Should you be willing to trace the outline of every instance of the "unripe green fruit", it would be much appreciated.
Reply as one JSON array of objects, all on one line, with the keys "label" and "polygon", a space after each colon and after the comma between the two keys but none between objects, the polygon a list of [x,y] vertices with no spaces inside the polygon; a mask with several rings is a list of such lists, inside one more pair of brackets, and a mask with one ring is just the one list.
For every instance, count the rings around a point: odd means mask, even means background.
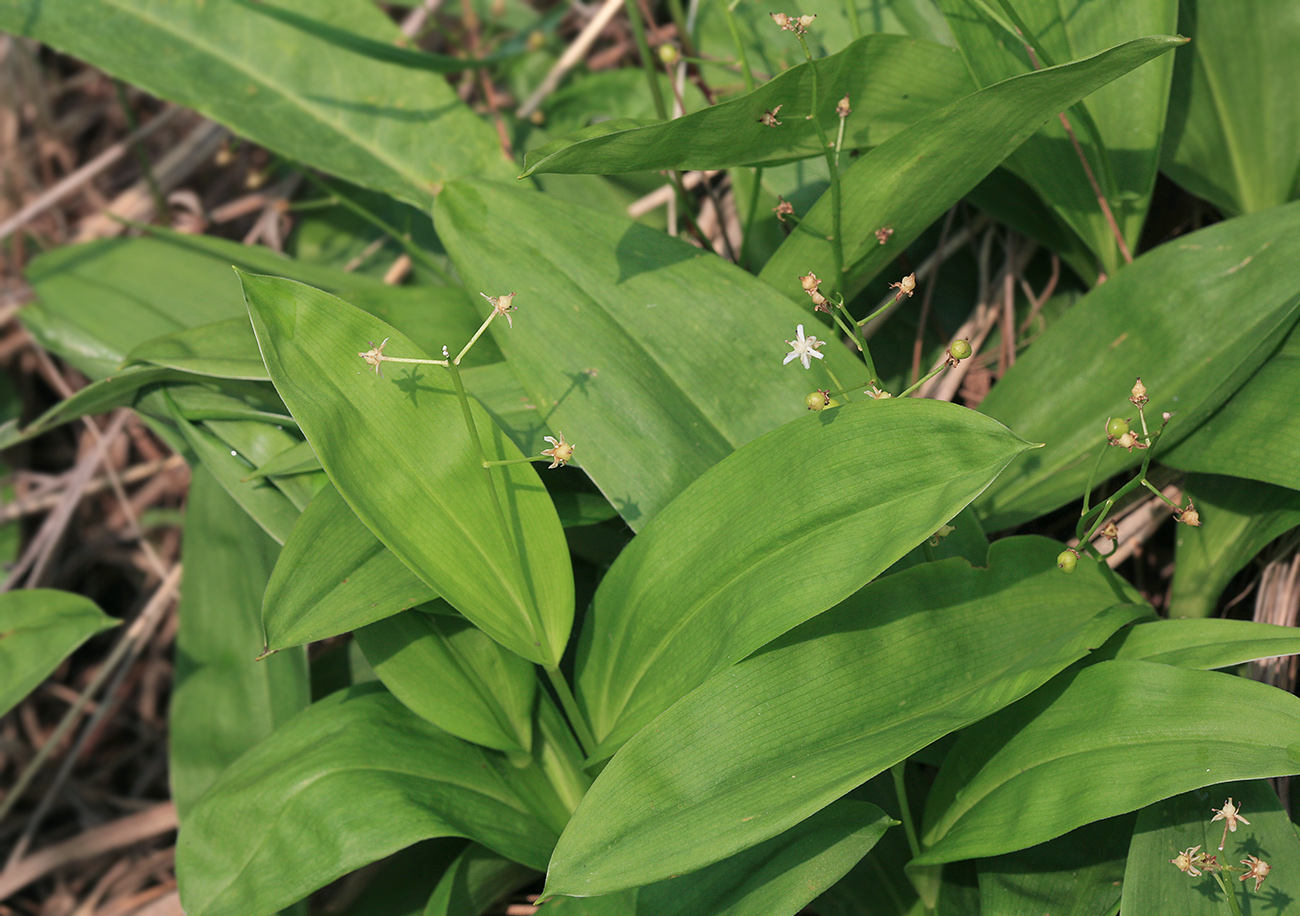
[{"label": "unripe green fruit", "polygon": [[1127,419],[1112,417],[1107,422],[1106,427],[1107,437],[1114,439],[1118,439],[1131,431]]},{"label": "unripe green fruit", "polygon": [[1069,574],[1074,572],[1077,566],[1078,559],[1075,553],[1071,550],[1067,549],[1058,555],[1057,560],[1057,565],[1064,573]]},{"label": "unripe green fruit", "polygon": [[831,405],[831,401],[825,392],[817,390],[808,394],[805,398],[805,405],[809,410],[818,411],[823,410]]},{"label": "unripe green fruit", "polygon": [[950,348],[950,353],[953,359],[958,360],[962,360],[968,358],[972,352],[971,344],[966,340],[960,339],[953,342]]}]

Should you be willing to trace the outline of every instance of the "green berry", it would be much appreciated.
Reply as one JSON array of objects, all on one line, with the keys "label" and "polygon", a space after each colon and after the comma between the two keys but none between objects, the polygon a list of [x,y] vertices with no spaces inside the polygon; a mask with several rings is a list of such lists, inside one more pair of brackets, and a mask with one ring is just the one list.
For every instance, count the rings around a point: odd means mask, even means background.
[{"label": "green berry", "polygon": [[1074,551],[1067,549],[1059,554],[1057,558],[1057,565],[1064,573],[1069,574],[1074,572],[1077,566],[1078,558]]},{"label": "green berry", "polygon": [[1107,420],[1106,431],[1108,438],[1114,439],[1118,439],[1130,432],[1129,423],[1127,419],[1113,417]]},{"label": "green berry", "polygon": [[952,358],[959,361],[968,358],[972,352],[971,344],[966,339],[960,339],[953,342],[950,348],[950,354]]},{"label": "green berry", "polygon": [[809,410],[818,411],[823,410],[832,405],[832,401],[829,396],[829,392],[822,390],[816,390],[805,396],[805,405]]}]

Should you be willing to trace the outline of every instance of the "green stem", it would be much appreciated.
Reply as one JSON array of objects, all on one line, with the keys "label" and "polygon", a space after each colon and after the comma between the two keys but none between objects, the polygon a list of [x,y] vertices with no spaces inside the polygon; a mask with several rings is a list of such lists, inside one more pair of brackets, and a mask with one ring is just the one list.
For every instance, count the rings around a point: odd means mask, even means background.
[{"label": "green stem", "polygon": [[640,57],[649,82],[649,86],[657,115],[663,121],[668,120],[668,112],[657,76],[652,53],[647,40],[644,24],[635,0],[625,0],[628,16]]},{"label": "green stem", "polygon": [[683,53],[687,56],[694,57],[699,56],[691,38],[681,0],[668,0],[669,13],[677,29],[678,38],[681,43]]},{"label": "green stem", "polygon": [[907,397],[922,386],[926,382],[936,376],[947,367],[947,361],[943,361],[924,376],[911,386],[898,395],[899,398]]},{"label": "green stem", "polygon": [[338,203],[392,238],[412,260],[418,263],[439,278],[442,283],[454,285],[454,279],[426,252],[413,243],[409,238],[376,214],[327,185],[311,173],[309,168],[301,166],[298,171],[309,183]]},{"label": "green stem", "polygon": [[837,158],[817,112],[817,106],[820,102],[817,69],[814,64],[807,42],[803,35],[795,33],[802,49],[811,72],[812,94],[812,121],[828,165],[831,187],[832,215],[832,233],[829,237],[832,249],[833,273],[833,290],[840,291],[843,280],[844,265],[842,235],[842,203],[840,178],[836,162]]},{"label": "green stem", "polygon": [[891,773],[907,840],[913,858],[919,856],[921,851],[909,802],[905,781],[905,768],[906,760],[894,764],[891,768]]},{"label": "green stem", "polygon": [[586,719],[576,701],[563,674],[558,668],[543,667],[547,674],[584,754],[588,756],[595,750],[597,743]]},{"label": "green stem", "polygon": [[723,8],[733,42],[736,48],[738,60],[747,93],[754,92],[756,85],[748,57],[747,51],[734,16],[734,5],[740,0],[733,0],[733,3],[724,3]]},{"label": "green stem", "polygon": [[741,267],[747,269],[747,256],[756,219],[761,190],[763,171],[763,167],[755,167],[753,175],[753,183],[749,197],[747,210],[741,243],[741,249],[738,260]]},{"label": "green stem", "polygon": [[1213,873],[1215,879],[1223,890],[1228,904],[1229,912],[1234,916],[1242,916],[1239,904],[1236,898],[1236,888],[1230,882],[1225,881],[1221,872],[1217,871]]},{"label": "green stem", "polygon": [[[499,313],[494,306],[493,310],[458,354],[453,361],[455,365],[459,366],[463,358],[486,330]],[[489,302],[493,301],[489,297]]]},{"label": "green stem", "polygon": [[855,0],[844,0],[846,10],[850,23],[852,36],[854,40],[861,38],[863,34],[859,16],[859,12]]},{"label": "green stem", "polygon": [[543,456],[527,456],[514,459],[488,460],[483,461],[483,467],[497,467],[520,464],[538,462],[544,463],[551,460]]}]

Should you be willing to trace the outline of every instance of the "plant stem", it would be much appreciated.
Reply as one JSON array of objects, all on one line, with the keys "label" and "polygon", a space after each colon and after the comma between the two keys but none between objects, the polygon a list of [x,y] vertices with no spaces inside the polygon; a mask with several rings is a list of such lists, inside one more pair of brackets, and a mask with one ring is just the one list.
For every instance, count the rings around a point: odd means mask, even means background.
[{"label": "plant stem", "polygon": [[850,24],[853,41],[862,37],[862,29],[859,17],[859,12],[855,0],[844,0],[846,10]]},{"label": "plant stem", "polygon": [[919,856],[921,851],[909,802],[905,781],[905,768],[906,760],[893,764],[890,770],[909,847],[913,858]]},{"label": "plant stem", "polygon": [[628,16],[640,57],[649,82],[650,91],[657,115],[663,121],[668,120],[668,112],[658,80],[653,57],[646,35],[644,24],[635,0],[626,0]]},{"label": "plant stem", "polygon": [[544,669],[557,695],[584,754],[589,756],[596,749],[597,743],[586,719],[576,701],[562,672],[556,667],[545,666]]},{"label": "plant stem", "polygon": [[817,69],[814,64],[806,39],[803,35],[796,32],[796,36],[802,49],[811,72],[812,94],[812,107],[811,118],[828,166],[831,186],[832,216],[832,233],[828,238],[832,248],[833,276],[833,291],[840,290],[843,282],[844,262],[842,236],[842,206],[840,176],[838,172],[836,151],[831,145],[827,134],[820,121],[817,108],[820,101]]},{"label": "plant stem", "polygon": [[899,398],[908,397],[910,394],[918,389],[929,380],[937,375],[948,367],[946,359],[911,386],[898,395]]}]

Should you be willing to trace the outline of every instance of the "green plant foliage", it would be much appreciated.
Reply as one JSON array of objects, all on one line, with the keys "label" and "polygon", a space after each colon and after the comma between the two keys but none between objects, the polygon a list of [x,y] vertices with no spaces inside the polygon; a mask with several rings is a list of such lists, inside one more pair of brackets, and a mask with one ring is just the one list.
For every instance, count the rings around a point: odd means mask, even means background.
[{"label": "green plant foliage", "polygon": [[[961,559],[930,564],[881,579],[694,690],[628,742],[601,773],[560,840],[550,864],[546,894],[604,894],[698,868],[776,835],[911,753],[1027,694],[1124,624],[1144,614],[1098,572],[1066,579],[1051,560],[1059,546],[1044,539],[1006,539],[992,545],[989,570],[973,570]],[[1046,603],[1057,609],[1049,619],[1039,612]],[[931,666],[946,673],[943,679],[927,676]]]},{"label": "green plant foliage", "polygon": [[230,763],[309,704],[306,656],[303,650],[283,652],[271,659],[255,660],[262,642],[260,611],[262,595],[278,550],[275,544],[202,467],[194,472],[185,516],[185,551],[200,560],[186,567],[177,638],[177,675],[170,706],[169,774],[179,817],[185,821],[194,803]]},{"label": "green plant foliage", "polygon": [[[1113,273],[1125,264],[1116,239],[1117,229],[1129,251],[1136,250],[1155,182],[1175,55],[1166,55],[1098,89],[1066,113],[1072,130],[1053,117],[1005,162],[1040,195],[1056,216],[1084,240],[1105,272]],[[1000,3],[971,0],[940,0],[940,4],[977,85],[983,86],[1109,48],[1134,35],[1174,34],[1178,7],[1177,0],[1134,0],[1125,6],[1123,17],[1104,5],[1079,0]],[[1098,201],[1099,189],[1114,219],[1113,227]]]},{"label": "green plant foliage", "polygon": [[[1017,472],[990,487],[976,504],[988,529],[995,530],[1033,518],[1080,494],[1105,444],[1104,426],[1108,417],[1136,415],[1123,396],[1137,376],[1157,397],[1152,410],[1173,412],[1166,445],[1188,436],[1269,357],[1300,317],[1300,283],[1289,268],[1300,250],[1291,251],[1289,241],[1300,241],[1300,206],[1293,205],[1221,223],[1154,250],[1076,303],[1003,378],[980,407],[1026,437],[1048,444],[1023,461]],[[1101,475],[1138,464],[1143,456],[1113,447],[1101,462]]]},{"label": "green plant foliage", "polygon": [[[522,864],[544,867],[554,837],[521,797],[519,785],[534,774],[511,765],[503,755],[473,746],[429,725],[375,685],[334,694],[305,710],[229,767],[192,810],[177,847],[177,870],[185,887],[182,905],[195,916],[271,914],[343,874],[426,837],[468,836]],[[367,817],[366,810],[385,812],[382,818]],[[314,823],[317,829],[303,832],[302,823]]]},{"label": "green plant foliage", "polygon": [[[875,146],[934,111],[969,93],[973,88],[951,48],[889,35],[868,35],[834,56],[796,67],[770,81],[756,91],[684,117],[652,125],[624,124],[608,121],[533,149],[525,158],[525,175],[554,172],[610,174],[652,169],[713,169],[743,165],[758,166],[823,155],[817,133],[803,112],[816,112],[824,130],[834,134],[840,121],[835,104],[848,95],[854,110],[846,122],[845,149]],[[778,109],[779,126],[762,124],[763,112]],[[817,97],[813,97],[813,67],[817,70]]]},{"label": "green plant foliage", "polygon": [[[1047,840],[1097,818],[1123,813],[1211,781],[1227,781],[1300,773],[1300,745],[1294,741],[1300,719],[1300,699],[1256,682],[1217,673],[1138,661],[1108,661],[1064,674],[1048,687],[963,733],[949,754],[926,804],[924,843],[929,847],[916,862],[937,863],[1000,853]],[[1250,710],[1249,715],[1207,715],[1200,711],[1217,707],[1227,710]],[[1067,784],[1072,788],[1064,801],[1058,787]]]},{"label": "green plant foliage", "polygon": [[[677,698],[800,623],[845,599],[953,517],[1029,444],[979,414],[939,402],[904,400],[850,404],[830,418],[809,415],[753,441],[719,463],[669,505],[620,557],[598,588],[579,646],[576,684],[597,739],[596,760],[608,755]],[[845,461],[844,456],[871,452],[870,462]],[[888,540],[877,535],[886,525],[892,533]]]},{"label": "green plant foliage", "polygon": [[5,593],[0,596],[0,714],[8,711],[44,680],[63,659],[94,634],[117,625],[119,621],[104,614],[92,601],[70,593],[41,589]]},{"label": "green plant foliage", "polygon": [[1179,31],[1194,38],[1188,54],[1177,57],[1161,166],[1169,176],[1229,215],[1254,213],[1291,201],[1300,193],[1300,118],[1297,114],[1297,87],[1291,76],[1295,49],[1300,38],[1300,25],[1288,0],[1271,0],[1242,4],[1227,0],[1185,0],[1180,5]]}]

